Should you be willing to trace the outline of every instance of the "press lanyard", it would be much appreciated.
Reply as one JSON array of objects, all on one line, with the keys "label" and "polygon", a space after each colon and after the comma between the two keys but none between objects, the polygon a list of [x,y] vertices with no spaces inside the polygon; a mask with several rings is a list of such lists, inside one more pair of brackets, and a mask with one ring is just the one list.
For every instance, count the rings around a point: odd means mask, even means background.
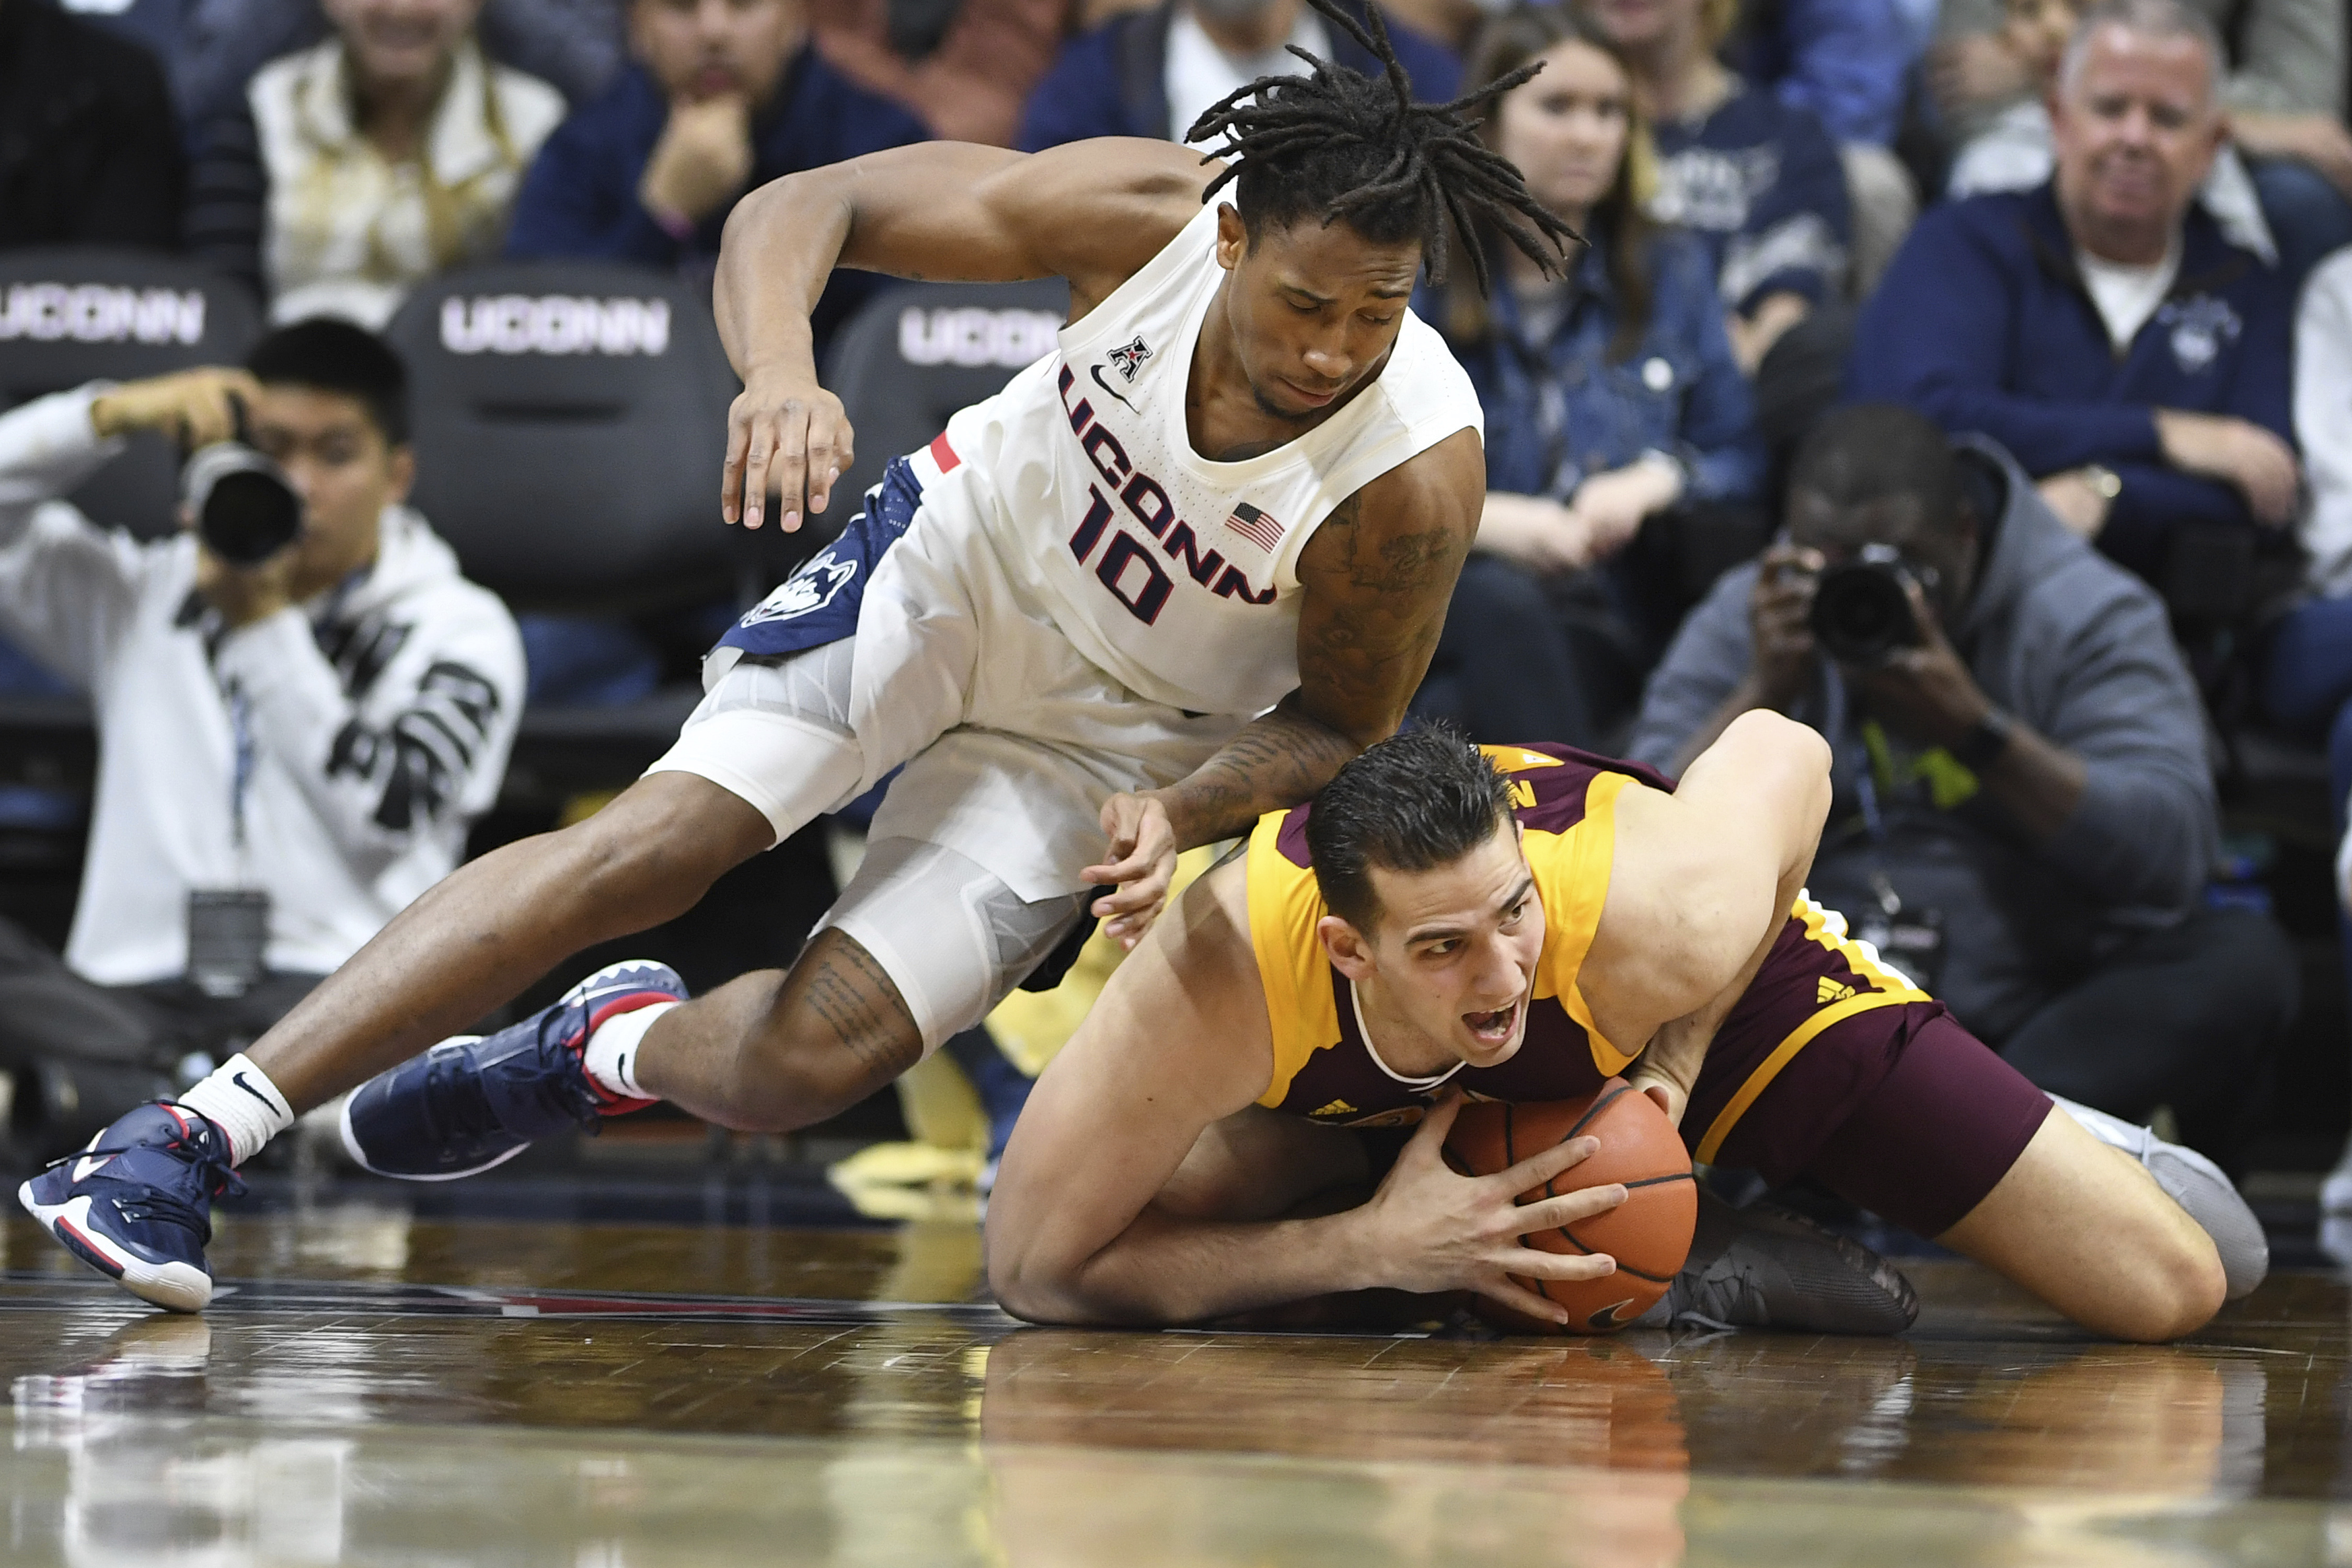
[{"label": "press lanyard", "polygon": [[242,875],[247,842],[246,827],[247,807],[255,764],[255,743],[252,731],[250,700],[240,687],[230,689],[228,705],[233,738],[233,768],[230,795],[231,839]]}]

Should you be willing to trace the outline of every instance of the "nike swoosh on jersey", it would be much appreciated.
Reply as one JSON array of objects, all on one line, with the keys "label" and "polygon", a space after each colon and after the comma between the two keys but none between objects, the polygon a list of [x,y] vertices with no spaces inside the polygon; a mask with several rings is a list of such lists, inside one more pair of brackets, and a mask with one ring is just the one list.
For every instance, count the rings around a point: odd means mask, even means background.
[{"label": "nike swoosh on jersey", "polygon": [[1140,411],[1126,397],[1109,384],[1103,377],[1101,364],[1090,366],[1089,374],[1098,387],[1133,412],[1140,416]]}]

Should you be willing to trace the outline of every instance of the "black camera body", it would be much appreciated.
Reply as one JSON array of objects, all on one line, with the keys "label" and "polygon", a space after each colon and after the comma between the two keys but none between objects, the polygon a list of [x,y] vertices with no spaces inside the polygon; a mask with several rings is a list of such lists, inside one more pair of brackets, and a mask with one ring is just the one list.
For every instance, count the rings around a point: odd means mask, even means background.
[{"label": "black camera body", "polygon": [[1923,639],[1908,597],[1910,586],[1932,587],[1932,573],[1916,573],[1892,546],[1874,542],[1863,548],[1856,559],[1826,569],[1819,576],[1810,618],[1811,627],[1821,648],[1839,663],[1868,668],[1882,663],[1896,649],[1918,645]]},{"label": "black camera body", "polygon": [[233,438],[205,446],[190,455],[182,470],[182,499],[206,546],[233,567],[251,567],[269,559],[295,542],[301,529],[303,505],[281,467],[248,443],[243,401],[232,398],[236,427]]}]

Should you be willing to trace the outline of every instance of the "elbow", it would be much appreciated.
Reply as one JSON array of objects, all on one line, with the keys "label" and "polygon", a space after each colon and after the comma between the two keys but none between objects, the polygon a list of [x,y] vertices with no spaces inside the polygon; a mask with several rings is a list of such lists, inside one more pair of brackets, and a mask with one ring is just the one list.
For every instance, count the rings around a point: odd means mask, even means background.
[{"label": "elbow", "polygon": [[1742,712],[1727,726],[1721,741],[1733,742],[1769,775],[1785,781],[1798,800],[1818,808],[1818,820],[1825,820],[1830,799],[1831,772],[1833,754],[1827,740],[1811,726],[1769,709],[1754,708]]},{"label": "elbow", "polygon": [[2200,899],[2219,853],[2212,801],[2189,779],[2175,784],[2155,781],[2134,784],[2095,771],[2069,820],[2061,824],[2044,851],[2055,865],[2076,879],[2086,893],[2104,903],[2160,909],[2185,909]]},{"label": "elbow", "polygon": [[828,169],[816,169],[783,174],[747,191],[735,204],[721,225],[721,257],[730,250],[740,250],[744,245],[756,243],[756,231],[770,220],[776,209],[787,206],[831,176]]},{"label": "elbow", "polygon": [[1055,1293],[1017,1269],[1000,1268],[992,1261],[987,1273],[990,1290],[1003,1311],[1027,1323],[1050,1326],[1073,1326],[1079,1321],[1072,1314],[1059,1309],[1063,1304]]},{"label": "elbow", "polygon": [[985,1272],[991,1294],[1006,1312],[1028,1323],[1053,1326],[1084,1326],[1106,1321],[1103,1315],[1087,1310],[1074,1277],[1028,1255],[1019,1247],[1003,1248],[990,1247]]}]

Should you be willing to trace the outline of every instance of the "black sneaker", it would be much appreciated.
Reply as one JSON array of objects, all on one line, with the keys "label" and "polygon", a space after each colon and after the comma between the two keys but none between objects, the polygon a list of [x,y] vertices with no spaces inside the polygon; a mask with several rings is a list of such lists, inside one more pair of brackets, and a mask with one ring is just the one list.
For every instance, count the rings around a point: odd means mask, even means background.
[{"label": "black sneaker", "polygon": [[1765,1328],[1833,1334],[1891,1335],[1908,1330],[1918,1313],[1916,1294],[1901,1272],[1874,1251],[1777,1206],[1759,1204],[1736,1211],[1701,1188],[1699,1222],[1691,1259],[1675,1277],[1665,1296],[1638,1321],[1642,1326],[1709,1329]]}]

